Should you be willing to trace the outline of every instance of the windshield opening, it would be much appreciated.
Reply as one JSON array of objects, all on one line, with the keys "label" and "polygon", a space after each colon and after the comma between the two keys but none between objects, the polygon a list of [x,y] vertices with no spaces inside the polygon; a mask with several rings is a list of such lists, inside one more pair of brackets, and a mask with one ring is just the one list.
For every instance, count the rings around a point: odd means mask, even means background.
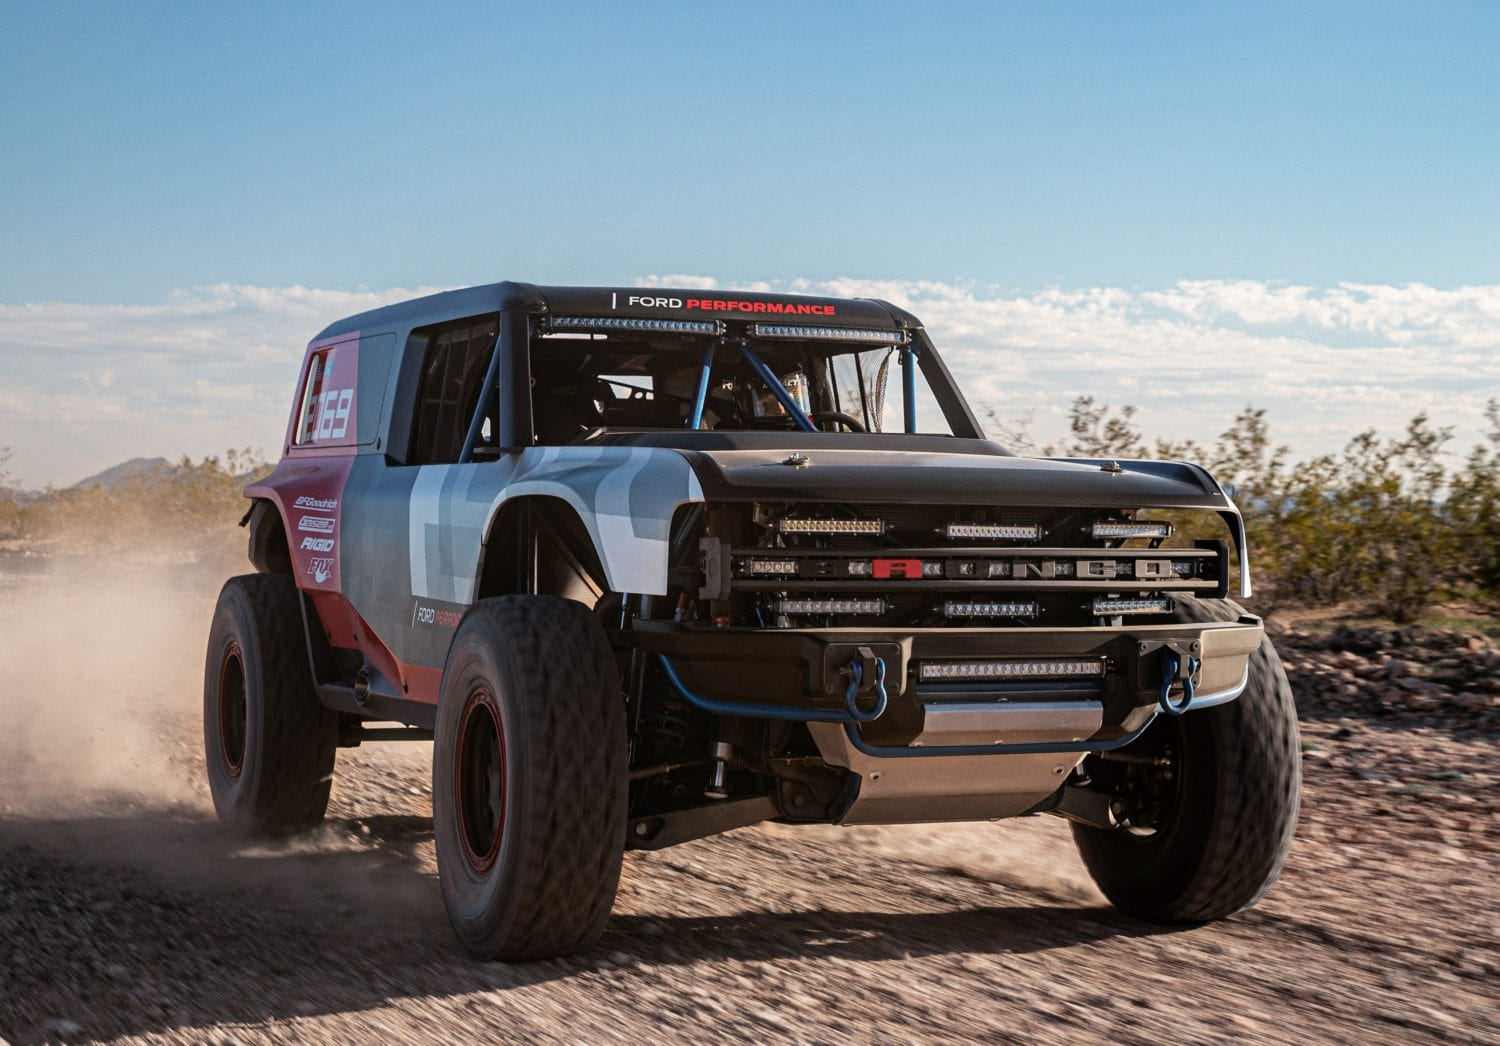
[{"label": "windshield opening", "polygon": [[534,417],[539,443],[564,443],[601,428],[864,432],[868,433],[917,432],[951,436],[951,429],[907,347],[789,340],[693,338],[610,333],[583,337],[540,334],[534,338],[531,360]]}]

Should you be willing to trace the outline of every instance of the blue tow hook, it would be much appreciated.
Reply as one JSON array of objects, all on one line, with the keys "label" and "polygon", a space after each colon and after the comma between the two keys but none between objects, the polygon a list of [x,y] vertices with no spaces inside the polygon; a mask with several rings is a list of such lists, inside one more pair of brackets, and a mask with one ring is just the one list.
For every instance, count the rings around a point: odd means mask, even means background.
[{"label": "blue tow hook", "polygon": [[1158,706],[1162,713],[1174,716],[1180,715],[1189,709],[1195,695],[1195,687],[1192,677],[1197,671],[1200,665],[1198,658],[1189,655],[1187,672],[1182,680],[1183,691],[1180,700],[1174,702],[1170,695],[1171,688],[1177,677],[1182,664],[1177,653],[1169,648],[1164,648],[1162,660],[1163,672],[1158,694]]},{"label": "blue tow hook", "polygon": [[845,695],[845,705],[850,718],[856,722],[869,722],[879,717],[886,709],[888,702],[888,696],[885,685],[886,665],[883,659],[876,657],[875,662],[875,677],[873,689],[876,704],[869,710],[861,709],[859,702],[859,693],[863,676],[863,667],[859,658],[851,659],[848,668],[850,675],[850,682]]}]

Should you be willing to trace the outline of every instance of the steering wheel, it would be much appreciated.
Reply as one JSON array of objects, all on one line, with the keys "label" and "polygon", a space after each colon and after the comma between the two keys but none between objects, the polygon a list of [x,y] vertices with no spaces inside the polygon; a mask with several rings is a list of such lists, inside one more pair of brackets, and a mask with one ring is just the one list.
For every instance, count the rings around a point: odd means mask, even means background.
[{"label": "steering wheel", "polygon": [[810,414],[809,418],[821,428],[826,424],[842,425],[851,432],[863,433],[867,431],[862,422],[849,414],[837,411],[818,411]]}]

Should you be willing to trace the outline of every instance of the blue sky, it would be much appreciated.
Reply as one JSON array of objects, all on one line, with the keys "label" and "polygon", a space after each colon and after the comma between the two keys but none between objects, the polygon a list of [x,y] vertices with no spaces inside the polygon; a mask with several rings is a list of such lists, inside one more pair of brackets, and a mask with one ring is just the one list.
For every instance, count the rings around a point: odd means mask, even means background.
[{"label": "blue sky", "polygon": [[542,281],[623,281],[650,272],[710,272],[730,282],[785,275],[963,280],[1027,291],[1054,284],[1154,286],[1184,277],[1453,284],[1500,281],[1500,4],[866,4],[507,6],[9,3],[0,48],[0,119],[7,183],[0,202],[0,300],[148,302],[173,289],[223,282],[350,287],[469,284],[512,275]]},{"label": "blue sky", "polygon": [[[301,344],[334,317],[421,290],[517,278],[543,282],[646,284],[680,273],[699,283],[880,292],[914,305],[963,360],[960,377],[988,405],[1037,413],[1039,436],[1050,437],[1077,393],[1139,403],[1154,435],[1210,439],[1245,401],[1270,408],[1273,425],[1299,452],[1332,449],[1365,424],[1391,431],[1425,407],[1471,442],[1500,376],[1500,4],[676,4],[586,5],[70,4],[0,2],[0,446],[14,450],[10,471],[31,484],[69,481],[130,454],[200,454],[244,443],[275,449]],[[1198,397],[1129,377],[1143,358],[1196,376]],[[78,438],[57,439],[59,417]]]}]

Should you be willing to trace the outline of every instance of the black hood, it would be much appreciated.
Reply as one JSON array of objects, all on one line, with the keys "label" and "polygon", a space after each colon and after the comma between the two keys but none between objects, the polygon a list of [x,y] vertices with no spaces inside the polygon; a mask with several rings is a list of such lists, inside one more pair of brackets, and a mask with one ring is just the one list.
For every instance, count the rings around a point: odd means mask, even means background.
[{"label": "black hood", "polygon": [[608,432],[599,441],[676,449],[691,461],[708,500],[822,500],[851,502],[1058,507],[1196,509],[1232,513],[1233,505],[1206,470],[1188,463],[1163,461],[1120,461],[1017,457],[988,441],[893,434],[659,432]]}]

